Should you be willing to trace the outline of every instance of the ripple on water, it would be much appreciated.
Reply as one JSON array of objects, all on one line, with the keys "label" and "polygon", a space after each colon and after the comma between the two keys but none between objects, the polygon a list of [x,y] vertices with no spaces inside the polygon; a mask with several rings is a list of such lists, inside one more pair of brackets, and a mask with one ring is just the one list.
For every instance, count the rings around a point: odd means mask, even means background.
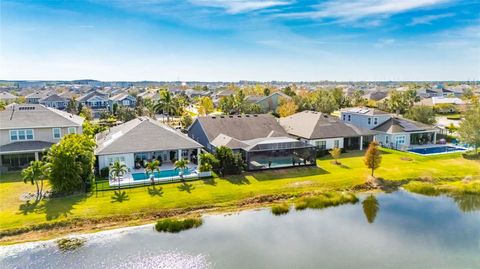
[{"label": "ripple on water", "polygon": [[213,268],[212,264],[208,261],[207,256],[203,254],[193,255],[180,252],[170,251],[166,251],[164,252],[147,255],[149,257],[140,257],[130,260],[119,266],[117,268],[121,269],[132,268],[160,269],[166,268],[171,269],[202,269]]}]

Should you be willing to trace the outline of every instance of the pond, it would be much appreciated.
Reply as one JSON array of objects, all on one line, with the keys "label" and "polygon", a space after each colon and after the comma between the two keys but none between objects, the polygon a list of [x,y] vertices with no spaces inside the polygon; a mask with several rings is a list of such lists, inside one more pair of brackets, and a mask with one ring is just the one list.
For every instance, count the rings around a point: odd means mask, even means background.
[{"label": "pond", "polygon": [[151,225],[108,231],[82,236],[88,239],[85,245],[76,250],[64,252],[58,250],[53,241],[39,242],[0,247],[0,268],[286,268],[433,268],[438,269],[447,268],[480,269],[480,196],[430,197],[400,191],[390,194],[377,194],[375,198],[364,195],[359,203],[320,210],[309,209],[301,211],[291,210],[287,215],[275,216],[267,209],[248,211],[230,215],[205,215],[203,225],[198,228],[173,234],[155,232]]}]

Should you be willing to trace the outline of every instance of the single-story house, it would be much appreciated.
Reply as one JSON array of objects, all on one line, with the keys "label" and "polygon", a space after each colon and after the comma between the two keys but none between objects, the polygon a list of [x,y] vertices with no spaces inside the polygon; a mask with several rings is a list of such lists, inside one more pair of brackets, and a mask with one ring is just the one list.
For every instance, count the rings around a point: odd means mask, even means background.
[{"label": "single-story house", "polygon": [[107,167],[116,160],[122,162],[130,169],[134,169],[141,168],[145,162],[155,159],[161,160],[163,164],[168,163],[173,163],[177,160],[182,159],[187,159],[193,163],[197,163],[202,146],[198,143],[184,134],[168,127],[149,117],[139,117],[105,131],[96,135],[96,139],[97,147],[95,151],[98,161],[98,170]]},{"label": "single-story house", "polygon": [[438,129],[433,126],[399,117],[393,117],[372,129],[377,132],[375,139],[382,145],[386,147],[403,150],[420,145],[436,144],[436,136]]},{"label": "single-story house", "polygon": [[58,94],[55,93],[55,94],[50,95],[39,100],[39,104],[43,105],[47,107],[50,107],[62,110],[66,108],[68,104],[69,100],[68,99],[63,97]]},{"label": "single-story house", "polygon": [[314,146],[303,141],[300,141],[288,135],[278,122],[272,115],[266,114],[255,115],[205,116],[207,117],[198,117],[188,129],[188,135],[193,139],[204,146],[209,152],[215,152],[216,148],[223,146],[230,148],[235,152],[241,153],[247,165],[247,170],[255,170],[285,167],[290,167],[300,165],[316,165],[315,160],[316,151]]},{"label": "single-story house", "polygon": [[374,139],[375,132],[368,129],[355,126],[355,125],[343,122],[338,117],[314,111],[303,111],[287,117],[281,118],[279,119],[280,124],[285,130],[289,134],[298,138],[312,145],[316,146],[318,150],[329,150],[333,148],[357,149],[362,150]]}]

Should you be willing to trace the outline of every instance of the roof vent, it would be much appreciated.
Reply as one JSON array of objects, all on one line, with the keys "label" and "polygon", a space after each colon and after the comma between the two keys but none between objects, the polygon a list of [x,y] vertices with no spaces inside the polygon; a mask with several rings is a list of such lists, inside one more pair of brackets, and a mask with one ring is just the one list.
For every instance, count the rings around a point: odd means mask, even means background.
[{"label": "roof vent", "polygon": [[220,118],[226,118],[224,116],[220,116]]},{"label": "roof vent", "polygon": [[243,116],[239,115],[236,117],[240,118]]},{"label": "roof vent", "polygon": [[35,107],[23,106],[24,107],[19,107],[18,110],[35,110]]},{"label": "roof vent", "polygon": [[328,115],[324,114],[323,116],[324,118],[328,118]]},{"label": "roof vent", "polygon": [[251,116],[247,114],[246,117],[250,117]]},{"label": "roof vent", "polygon": [[257,117],[259,116],[255,114],[252,116]]},{"label": "roof vent", "polygon": [[230,114],[229,118],[233,118],[232,114],[231,116]]},{"label": "roof vent", "polygon": [[216,117],[214,116],[210,117],[213,119],[216,119]]}]

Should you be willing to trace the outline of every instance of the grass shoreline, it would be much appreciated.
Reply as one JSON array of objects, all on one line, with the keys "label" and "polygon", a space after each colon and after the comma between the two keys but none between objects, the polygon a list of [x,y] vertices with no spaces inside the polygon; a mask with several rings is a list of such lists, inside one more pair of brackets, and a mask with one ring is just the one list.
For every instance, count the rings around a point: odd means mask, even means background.
[{"label": "grass shoreline", "polygon": [[363,163],[363,152],[350,152],[342,155],[341,159],[342,165],[331,164],[331,158],[325,157],[317,160],[317,167],[297,168],[250,173],[222,178],[214,178],[189,182],[144,187],[118,192],[113,191],[98,193],[98,198],[95,193],[51,199],[35,204],[23,201],[19,198],[23,192],[32,192],[34,187],[24,183],[15,175],[0,175],[0,235],[0,245],[47,239],[74,232],[88,232],[151,223],[163,217],[185,217],[206,214],[212,214],[267,207],[276,203],[318,192],[345,192],[362,193],[368,191],[391,191],[412,181],[431,183],[446,182],[453,186],[460,187],[466,179],[474,181],[480,180],[480,160],[465,160],[461,154],[452,153],[447,156],[433,156],[427,157],[390,150],[383,149],[383,164],[376,172],[376,176],[383,178],[373,183],[364,183],[370,173]]},{"label": "grass shoreline", "polygon": [[[241,211],[271,208],[290,200],[295,201],[324,194],[326,193],[318,190],[313,192],[295,193],[287,193],[276,195],[262,195],[227,204],[206,205],[193,208],[186,208],[165,210],[149,213],[111,217],[78,219],[78,218],[55,222],[59,225],[31,227],[26,227],[25,231],[17,231],[17,229],[7,230],[0,231],[0,246],[36,241],[53,239],[73,233],[92,233],[100,231],[150,224],[153,224],[160,219],[173,218],[197,218],[205,215],[220,214],[233,214]],[[391,192],[402,188],[407,191],[418,194],[436,196],[464,193],[463,187],[472,184],[476,184],[480,187],[480,178],[470,182],[462,182],[454,178],[431,179],[427,180],[420,178],[409,179],[392,181],[380,179],[380,183],[375,187],[367,186],[370,184],[364,184],[358,185],[349,190],[341,190],[329,191],[335,194],[359,195],[375,192]],[[425,192],[407,187],[412,184],[422,184],[423,187],[434,188],[439,186],[441,181],[443,185],[449,184],[450,188],[444,188],[433,195],[427,191]],[[480,188],[473,193],[480,195]],[[329,204],[325,208],[335,206]],[[471,190],[466,192],[472,194]]]}]

